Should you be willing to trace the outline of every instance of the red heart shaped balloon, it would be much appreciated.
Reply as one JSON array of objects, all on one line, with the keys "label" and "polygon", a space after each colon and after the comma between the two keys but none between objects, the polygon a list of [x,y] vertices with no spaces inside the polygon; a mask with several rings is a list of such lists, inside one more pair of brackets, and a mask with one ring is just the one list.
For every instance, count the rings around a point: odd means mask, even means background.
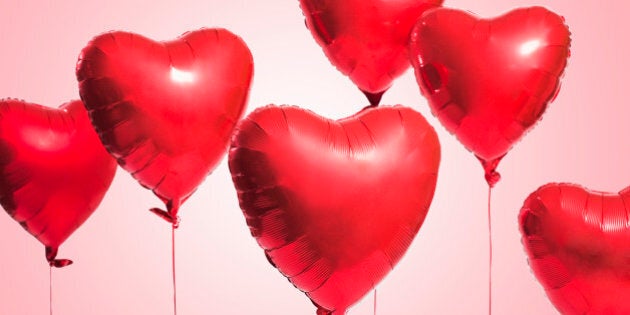
[{"label": "red heart shaped balloon", "polygon": [[549,184],[540,188],[528,197],[520,213],[519,219],[523,244],[528,255],[530,265],[551,301],[562,314],[617,315],[630,314],[630,223],[627,205],[630,205],[630,187],[618,193],[593,192],[576,185],[566,184]]},{"label": "red heart shaped balloon", "polygon": [[367,109],[351,117],[336,121],[326,119],[296,107],[269,106],[255,111],[240,123],[230,149],[229,164],[241,206],[251,231],[271,263],[318,306],[318,314],[342,314],[377,284],[402,257],[418,231],[426,215],[434,193],[440,157],[440,146],[435,132],[419,113],[404,107],[384,107]]},{"label": "red heart shaped balloon", "polygon": [[4,209],[30,233],[46,246],[46,256],[52,266],[62,267],[72,262],[65,260],[55,260],[58,248],[93,212],[98,206],[112,182],[116,168],[116,163],[102,146],[89,121],[85,108],[79,100],[62,105],[58,110],[16,100],[0,100],[0,203]]},{"label": "red heart shaped balloon", "polygon": [[456,135],[458,140],[481,160],[486,171],[486,178],[491,186],[499,179],[495,169],[501,159],[522,136],[540,119],[548,104],[555,96],[559,89],[559,81],[567,62],[569,54],[570,33],[562,17],[542,7],[519,8],[493,19],[480,19],[466,12],[452,9],[439,8],[426,13],[417,23],[411,35],[410,52],[418,83],[433,112],[448,131]]},{"label": "red heart shaped balloon", "polygon": [[410,66],[406,48],[411,30],[415,22],[427,9],[441,5],[444,0],[347,0],[343,1],[333,0],[300,0],[301,7],[306,18],[306,24],[315,39],[333,65],[352,80],[355,85],[366,94],[372,105],[378,105],[382,95],[392,84],[393,80],[405,72]]},{"label": "red heart shaped balloon", "polygon": [[253,70],[253,59],[248,47],[240,38],[224,29],[203,29],[185,34],[178,39],[167,42],[156,42],[135,34],[122,32],[111,32],[96,37],[83,49],[77,65],[77,74],[81,97],[84,101],[93,124],[106,148],[118,161],[120,165],[137,179],[141,185],[151,190],[167,204],[168,213],[152,209],[176,225],[178,208],[214,168],[224,154],[236,123],[244,112]]}]

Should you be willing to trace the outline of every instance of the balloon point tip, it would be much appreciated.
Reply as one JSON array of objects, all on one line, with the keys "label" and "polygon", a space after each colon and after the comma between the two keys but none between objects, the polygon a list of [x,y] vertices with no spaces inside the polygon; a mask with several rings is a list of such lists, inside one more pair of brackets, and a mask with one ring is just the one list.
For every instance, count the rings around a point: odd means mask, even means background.
[{"label": "balloon point tip", "polygon": [[386,92],[384,91],[373,93],[367,92],[362,90],[362,91],[367,98],[370,103],[370,106],[367,107],[375,107],[379,105],[383,95]]}]

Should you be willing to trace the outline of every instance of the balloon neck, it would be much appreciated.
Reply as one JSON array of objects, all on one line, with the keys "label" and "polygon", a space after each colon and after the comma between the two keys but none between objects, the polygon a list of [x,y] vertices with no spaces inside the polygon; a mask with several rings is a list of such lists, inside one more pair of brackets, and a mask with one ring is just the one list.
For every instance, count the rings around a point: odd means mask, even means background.
[{"label": "balloon neck", "polygon": [[346,312],[346,310],[336,310],[332,311],[325,309],[321,307],[318,307],[316,314],[319,315],[344,315]]},{"label": "balloon neck", "polygon": [[180,219],[178,215],[179,206],[181,205],[179,201],[174,202],[173,200],[166,201],[167,210],[163,210],[158,208],[151,208],[150,211],[155,214],[159,217],[172,224],[173,228],[175,229],[179,227]]},{"label": "balloon neck", "polygon": [[380,102],[382,97],[386,90],[377,93],[373,93],[367,92],[362,90],[362,91],[367,98],[370,103],[370,106],[367,107],[374,107],[378,106]]},{"label": "balloon neck", "polygon": [[476,156],[481,163],[484,170],[485,175],[485,179],[491,189],[500,181],[501,177],[500,173],[497,172],[496,169],[501,160],[505,155],[504,155],[492,160],[486,160],[478,156]]},{"label": "balloon neck", "polygon": [[46,249],[46,258],[48,262],[50,267],[61,268],[68,266],[74,263],[72,262],[74,261],[67,259],[56,259],[56,257],[58,252],[58,248],[56,247],[52,247],[46,246],[45,251]]}]

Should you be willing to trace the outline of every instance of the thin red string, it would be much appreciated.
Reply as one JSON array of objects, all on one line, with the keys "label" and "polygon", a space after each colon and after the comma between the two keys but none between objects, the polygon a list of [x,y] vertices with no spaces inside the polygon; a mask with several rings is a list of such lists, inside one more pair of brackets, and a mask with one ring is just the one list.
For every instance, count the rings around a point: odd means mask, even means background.
[{"label": "thin red string", "polygon": [[53,315],[53,305],[52,307],[53,300],[53,296],[52,273],[52,265],[50,265],[49,268],[49,301],[50,315]]},{"label": "thin red string", "polygon": [[173,291],[173,299],[174,315],[177,315],[177,298],[176,279],[176,269],[175,248],[175,232],[176,226],[174,223],[172,226],[172,269]]},{"label": "thin red string", "polygon": [[375,287],[374,291],[374,295],[373,308],[373,315],[376,315],[377,303],[377,290]]},{"label": "thin red string", "polygon": [[491,209],[491,196],[492,188],[493,187],[489,186],[488,193],[488,231],[489,253],[489,266],[488,275],[489,273],[488,280],[488,305],[489,315],[493,314],[492,313],[492,265],[493,255],[492,232]]}]

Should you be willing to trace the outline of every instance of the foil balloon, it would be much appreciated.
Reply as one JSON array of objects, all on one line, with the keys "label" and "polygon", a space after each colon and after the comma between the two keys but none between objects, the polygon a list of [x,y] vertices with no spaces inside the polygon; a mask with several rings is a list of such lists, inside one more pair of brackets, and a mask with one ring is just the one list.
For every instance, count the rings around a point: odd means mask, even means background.
[{"label": "foil balloon", "polygon": [[453,9],[439,8],[426,13],[417,23],[412,32],[409,48],[412,62],[421,92],[427,98],[432,111],[448,131],[456,135],[457,139],[482,162],[489,185],[493,186],[500,178],[496,170],[499,162],[519,139],[539,121],[547,106],[555,97],[559,90],[561,77],[565,68],[569,54],[570,33],[562,17],[542,7],[519,8],[493,19],[480,19],[469,13]]},{"label": "foil balloon", "polygon": [[630,314],[630,245],[630,225],[629,221],[630,187],[618,193],[609,193],[590,191],[577,185],[567,184],[548,184],[538,189],[527,198],[520,213],[519,220],[523,244],[529,259],[530,266],[552,302],[562,314],[614,315]]},{"label": "foil balloon", "polygon": [[383,94],[392,85],[392,81],[406,71],[410,66],[407,51],[409,35],[416,20],[428,9],[441,5],[444,0],[343,0],[299,0],[306,20],[306,25],[332,64],[352,81],[367,97],[372,105],[378,105]]},{"label": "foil balloon", "polygon": [[66,259],[56,259],[59,246],[78,228],[85,222],[98,206],[112,182],[117,165],[102,146],[89,121],[85,108],[79,100],[62,105],[58,110],[11,99],[0,100],[0,203],[7,213],[27,231],[39,240],[46,247],[46,258],[52,267],[65,267],[73,262]]},{"label": "foil balloon", "polygon": [[368,108],[353,116],[336,121],[323,118],[301,108],[269,106],[257,110],[240,123],[229,153],[229,165],[242,209],[251,232],[269,260],[292,284],[307,295],[318,308],[317,314],[342,314],[377,284],[401,259],[423,223],[434,193],[440,157],[440,147],[435,131],[419,113],[404,107],[382,107]]},{"label": "foil balloon", "polygon": [[146,188],[151,190],[167,205],[167,210],[153,209],[151,210],[177,227],[179,207],[193,192],[218,163],[225,153],[236,123],[244,112],[253,70],[253,59],[248,47],[239,37],[224,29],[202,29],[186,33],[176,40],[165,42],[156,42],[136,34],[121,32],[109,32],[96,37],[81,52],[76,71],[81,96],[102,142],[118,163]]}]

